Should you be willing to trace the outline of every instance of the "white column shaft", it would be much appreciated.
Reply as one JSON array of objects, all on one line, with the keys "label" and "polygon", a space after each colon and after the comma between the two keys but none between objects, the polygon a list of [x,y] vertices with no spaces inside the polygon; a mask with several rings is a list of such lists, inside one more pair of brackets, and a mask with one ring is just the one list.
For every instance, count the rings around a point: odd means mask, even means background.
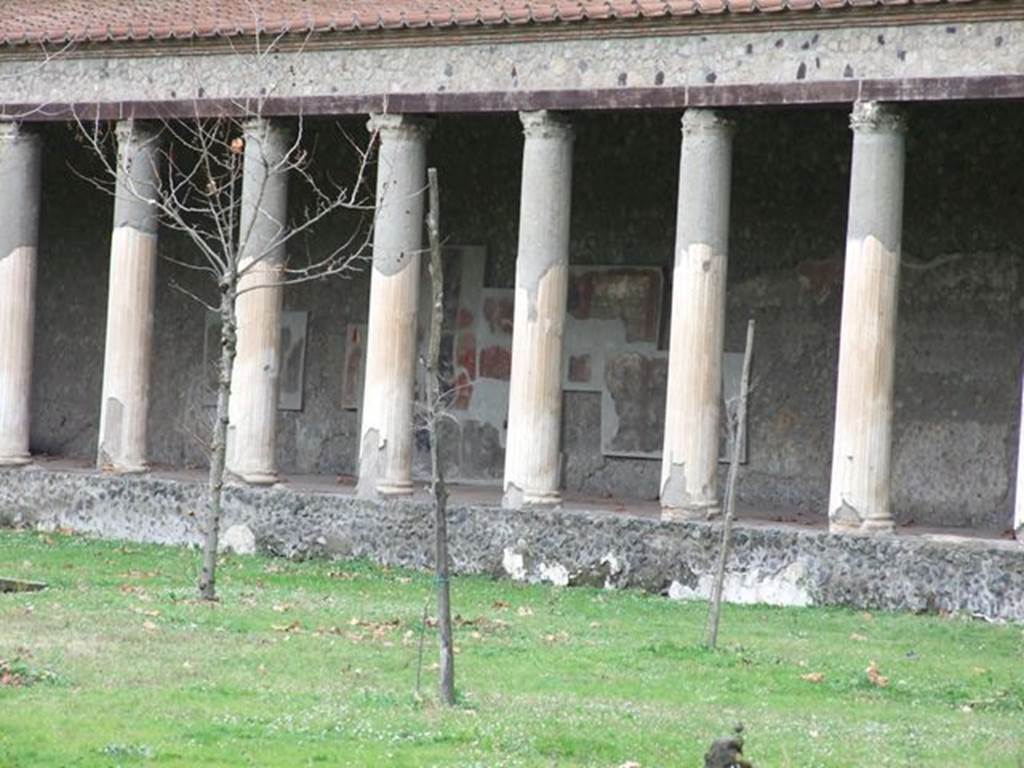
[{"label": "white column shaft", "polygon": [[38,137],[13,124],[2,124],[0,128],[0,465],[24,464],[29,461],[31,386],[40,182],[40,142]]},{"label": "white column shaft", "polygon": [[371,118],[368,128],[379,135],[375,222],[366,354],[366,369],[362,413],[358,494],[365,497],[404,494],[412,492],[412,448],[416,353],[416,330],[426,191],[426,148],[430,123],[403,115],[377,115]]},{"label": "white column shaft", "polygon": [[237,326],[237,343],[229,408],[228,469],[248,483],[267,484],[277,481],[277,472],[275,456],[283,290],[281,285],[285,258],[284,238],[287,233],[287,173],[281,166],[290,145],[290,133],[283,125],[257,118],[246,125],[242,205],[240,224],[239,295],[235,303]]},{"label": "white column shaft", "polygon": [[525,137],[523,161],[508,421],[504,477],[504,505],[512,509],[531,504],[556,504],[560,502],[560,436],[562,405],[562,346],[567,303],[572,176],[573,131],[569,123],[561,116],[545,112],[521,113]]},{"label": "white column shaft", "polygon": [[830,528],[885,532],[894,526],[890,509],[891,454],[896,330],[902,222],[905,149],[904,122],[894,109],[871,103],[857,103],[850,122],[854,133],[849,216],[844,277],[836,413],[829,507]]},{"label": "white column shaft", "polygon": [[665,424],[660,495],[664,519],[703,518],[719,510],[717,479],[720,433],[722,378],[721,364],[724,341],[732,147],[732,124],[713,111],[689,110],[684,116],[680,172]]},{"label": "white column shaft", "polygon": [[129,122],[120,123],[117,130],[119,143],[118,172],[112,241],[98,457],[99,466],[122,472],[138,472],[146,469],[147,423],[151,370],[157,258],[157,238],[158,216],[155,208],[146,202],[157,194],[159,159],[158,133]]}]

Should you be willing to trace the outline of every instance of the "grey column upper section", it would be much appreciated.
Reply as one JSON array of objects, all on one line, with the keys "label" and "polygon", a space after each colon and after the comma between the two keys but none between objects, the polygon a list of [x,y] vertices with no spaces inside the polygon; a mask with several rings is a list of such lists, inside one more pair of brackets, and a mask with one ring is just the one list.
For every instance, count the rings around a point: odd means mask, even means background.
[{"label": "grey column upper section", "polygon": [[574,130],[568,118],[562,114],[545,110],[519,113],[525,137],[519,236],[520,240],[516,268],[516,286],[527,290],[532,302],[535,298],[540,280],[554,264],[564,262],[568,254],[571,215],[568,209],[571,199]]},{"label": "grey column upper section", "polygon": [[119,123],[116,128],[118,147],[117,183],[114,208],[114,228],[131,227],[142,232],[153,234],[157,232],[159,221],[158,208],[149,200],[157,200],[160,193],[160,176],[162,137],[159,126],[127,120]]},{"label": "grey column upper section", "polygon": [[682,117],[683,146],[680,173],[676,247],[678,251],[696,243],[707,244],[715,255],[727,254],[729,234],[732,146],[733,122],[713,110],[690,109]]},{"label": "grey column upper section", "polygon": [[5,258],[17,248],[38,245],[41,153],[41,138],[17,123],[0,123],[0,258]]},{"label": "grey column upper section", "polygon": [[871,235],[879,240],[890,253],[897,253],[900,249],[902,227],[906,121],[901,111],[896,107],[872,102],[858,102],[851,111],[850,125],[855,137],[852,158],[848,229],[847,234],[848,240],[859,240]]},{"label": "grey column upper section", "polygon": [[291,127],[281,121],[256,118],[247,122],[244,127],[245,140],[242,199],[240,222],[240,255],[243,262],[251,259],[263,263],[283,263],[286,249],[283,239],[287,233],[287,202],[289,175],[289,153],[293,135]]},{"label": "grey column upper section", "polygon": [[422,241],[423,215],[426,197],[426,144],[434,122],[428,118],[397,114],[372,114],[366,128],[372,133],[379,135],[376,193],[376,217],[373,246],[373,269],[387,276],[398,274],[409,262],[407,250],[413,242],[417,248]]}]

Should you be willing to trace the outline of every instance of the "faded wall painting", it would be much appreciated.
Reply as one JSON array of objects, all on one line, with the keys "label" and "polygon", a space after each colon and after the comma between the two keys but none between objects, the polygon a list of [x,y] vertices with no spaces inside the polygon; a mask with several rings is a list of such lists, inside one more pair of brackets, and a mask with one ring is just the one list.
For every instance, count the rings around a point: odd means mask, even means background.
[{"label": "faded wall painting", "polygon": [[[284,310],[281,319],[281,358],[279,377],[278,410],[302,411],[303,399],[308,312],[302,311]],[[216,313],[208,312],[206,316],[204,347],[204,369],[207,381],[204,404],[208,406],[216,406],[217,375],[220,353],[220,318]]]}]

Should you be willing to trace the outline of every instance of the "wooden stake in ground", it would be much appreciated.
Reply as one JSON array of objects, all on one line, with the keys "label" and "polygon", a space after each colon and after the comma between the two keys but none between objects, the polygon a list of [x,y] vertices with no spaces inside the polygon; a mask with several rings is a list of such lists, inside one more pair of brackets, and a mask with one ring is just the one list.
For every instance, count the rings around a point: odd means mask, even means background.
[{"label": "wooden stake in ground", "polygon": [[436,168],[428,168],[429,206],[427,221],[430,250],[429,268],[432,288],[432,302],[430,332],[427,357],[427,419],[430,436],[432,476],[431,486],[435,512],[436,557],[435,576],[437,592],[438,627],[440,652],[439,691],[441,702],[449,706],[455,704],[453,643],[450,598],[447,529],[447,492],[440,446],[440,422],[442,417],[439,371],[440,346],[443,316],[443,270],[439,220],[439,194]]},{"label": "wooden stake in ground", "polygon": [[750,368],[754,335],[755,321],[751,318],[748,323],[739,398],[734,419],[730,418],[729,433],[732,439],[732,450],[730,455],[723,516],[721,545],[710,598],[706,643],[709,648],[716,648],[717,641],[726,568],[731,542],[732,524],[734,516],[735,491],[743,445],[745,441],[747,402],[748,398]]}]

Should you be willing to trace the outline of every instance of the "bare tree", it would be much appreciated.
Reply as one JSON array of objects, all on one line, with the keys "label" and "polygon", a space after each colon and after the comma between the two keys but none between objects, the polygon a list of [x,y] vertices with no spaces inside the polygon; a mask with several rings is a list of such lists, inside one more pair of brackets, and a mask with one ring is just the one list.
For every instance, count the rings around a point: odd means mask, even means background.
[{"label": "bare tree", "polygon": [[751,318],[748,323],[739,397],[735,408],[726,408],[729,421],[729,434],[732,439],[732,450],[730,455],[723,514],[721,542],[710,597],[706,643],[708,647],[715,648],[717,643],[726,568],[731,542],[732,526],[735,510],[735,492],[743,446],[746,438],[746,422],[750,369],[754,336],[755,321]]},{"label": "bare tree", "polygon": [[454,659],[450,597],[447,521],[447,506],[448,494],[444,476],[443,458],[440,443],[440,424],[444,416],[441,388],[440,349],[444,311],[444,287],[440,222],[438,176],[435,168],[429,168],[428,173],[429,206],[427,221],[430,254],[429,271],[432,289],[431,298],[430,328],[426,364],[427,382],[426,422],[430,438],[431,464],[431,488],[435,517],[435,580],[437,592],[437,620],[440,656],[439,673],[439,693],[442,703],[451,707],[455,702],[454,677]]},{"label": "bare tree", "polygon": [[[100,160],[101,171],[85,178],[107,194],[128,196],[156,211],[163,226],[182,235],[191,248],[187,258],[160,254],[184,270],[206,277],[208,290],[195,290],[175,282],[173,286],[220,319],[216,409],[210,438],[206,528],[198,589],[202,599],[216,599],[216,565],[227,452],[230,400],[238,336],[237,302],[251,292],[279,290],[284,286],[350,274],[368,257],[371,243],[373,198],[365,183],[376,141],[375,133],[361,146],[339,128],[338,139],[353,150],[352,177],[346,184],[328,178],[317,166],[303,116],[292,118],[287,132],[264,117],[264,106],[274,87],[262,85],[260,98],[233,102],[222,116],[203,116],[198,101],[193,118],[159,121],[160,141],[146,156],[153,165],[147,183],[140,183],[125,154],[111,151],[111,127],[100,121],[78,121],[81,134]],[[323,253],[295,258],[306,235],[344,212],[357,214],[344,237]],[[263,82],[276,39],[266,46],[256,34],[252,59],[253,81]],[[308,203],[297,215],[281,217],[277,212],[289,183],[305,195]]]}]

